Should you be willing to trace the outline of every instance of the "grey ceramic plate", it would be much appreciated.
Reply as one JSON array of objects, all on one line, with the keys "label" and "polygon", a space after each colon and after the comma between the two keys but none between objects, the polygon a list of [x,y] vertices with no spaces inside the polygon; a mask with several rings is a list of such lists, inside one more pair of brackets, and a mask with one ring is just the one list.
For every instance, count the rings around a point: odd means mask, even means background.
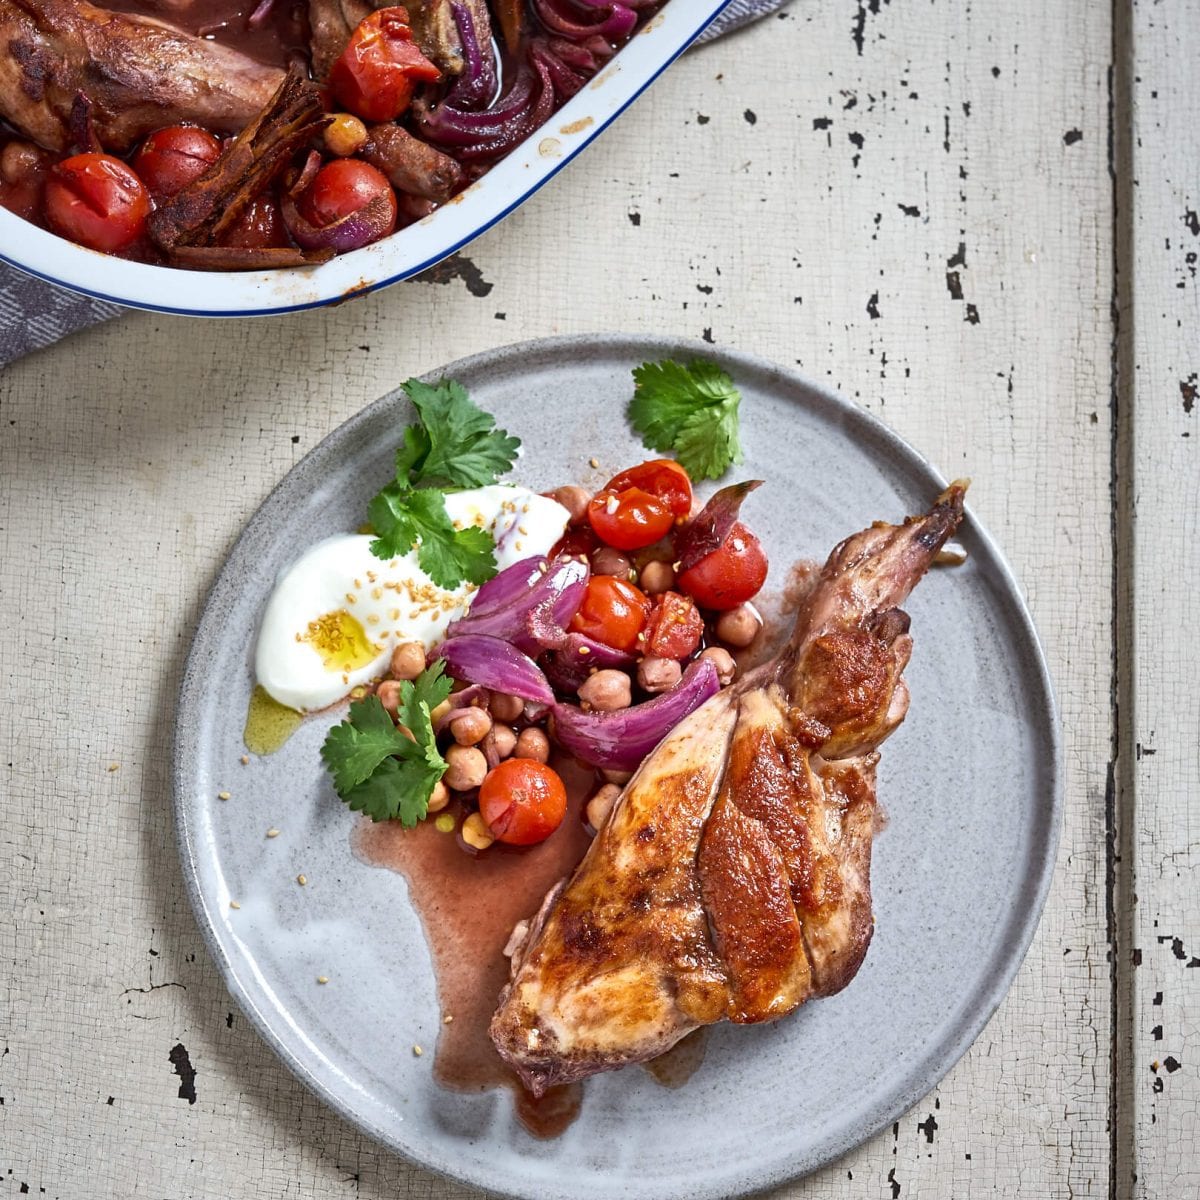
[{"label": "grey ceramic plate", "polygon": [[[1051,874],[1060,813],[1060,773],[1056,718],[1045,664],[1018,589],[995,544],[973,519],[961,532],[971,558],[961,569],[932,571],[908,602],[916,648],[907,676],[913,699],[908,720],[884,748],[878,792],[891,820],[877,840],[873,879],[878,928],[862,971],[845,991],[767,1027],[715,1029],[702,1067],[684,1088],[666,1091],[638,1067],[587,1081],[581,1117],[557,1141],[535,1141],[516,1123],[508,1094],[456,1095],[432,1083],[432,1055],[413,1057],[412,1044],[434,1045],[440,1017],[427,947],[401,877],[357,862],[348,847],[352,822],[318,768],[326,721],[312,720],[276,755],[241,766],[241,731],[252,681],[251,654],[258,619],[277,573],[312,542],[360,523],[368,499],[391,474],[392,452],[409,412],[404,398],[392,393],[339,428],[290,472],[250,521],[217,581],[199,624],[180,698],[174,773],[180,852],[198,920],[232,993],[285,1063],[332,1106],[383,1144],[436,1170],[495,1192],[540,1199],[730,1197],[818,1168],[890,1122],[930,1090],[976,1037],[1006,991],[1034,930]],[[793,559],[822,556],[842,537],[879,517],[894,520],[927,506],[944,482],[929,464],[867,413],[808,380],[758,359],[660,339],[610,336],[553,339],[474,356],[444,369],[526,443],[516,476],[534,488],[593,481],[646,455],[620,419],[634,365],[646,359],[697,352],[721,360],[740,386],[746,461],[737,474],[768,481],[746,507],[775,564],[767,586],[780,585]],[[786,1103],[762,1104],[763,1093],[786,1095]],[[268,843],[262,833],[273,824],[284,833]]]}]

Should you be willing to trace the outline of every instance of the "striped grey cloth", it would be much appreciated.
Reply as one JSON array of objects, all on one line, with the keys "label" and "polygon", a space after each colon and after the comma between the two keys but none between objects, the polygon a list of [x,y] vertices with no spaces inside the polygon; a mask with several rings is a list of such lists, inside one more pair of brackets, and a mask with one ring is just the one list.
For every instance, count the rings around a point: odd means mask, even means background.
[{"label": "striped grey cloth", "polygon": [[[52,344],[71,333],[117,315],[121,310],[120,306],[81,295],[59,288],[0,263],[0,366],[36,349]],[[708,41],[782,7],[788,0],[734,0],[699,38],[700,42]]]}]

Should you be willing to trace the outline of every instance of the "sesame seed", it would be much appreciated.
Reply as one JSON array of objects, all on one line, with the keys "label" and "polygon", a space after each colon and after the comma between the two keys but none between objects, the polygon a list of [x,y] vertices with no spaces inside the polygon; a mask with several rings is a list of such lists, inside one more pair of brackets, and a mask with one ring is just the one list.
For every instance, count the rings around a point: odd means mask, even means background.
[{"label": "sesame seed", "polygon": [[248,755],[241,755],[240,761],[242,765],[247,765],[250,763],[250,759]]},{"label": "sesame seed", "polygon": [[231,799],[231,793],[227,791],[222,791],[218,793],[218,799],[225,801]]},{"label": "sesame seed", "polygon": [[581,656],[585,656],[591,653],[590,647],[585,646],[580,646],[578,652]]},{"label": "sesame seed", "polygon": [[108,764],[107,769],[108,773],[114,773],[120,769],[120,764],[115,762]]},{"label": "sesame seed", "polygon": [[303,874],[299,874],[296,878],[296,882],[301,886],[305,886],[307,883],[307,877]]},{"label": "sesame seed", "polygon": [[317,977],[317,983],[321,985],[326,985],[329,981],[327,976],[322,975]]},{"label": "sesame seed", "polygon": [[598,468],[600,464],[598,459],[594,457],[589,459],[589,464],[593,469]]},{"label": "sesame seed", "polygon": [[414,1044],[412,1050],[414,1056],[419,1057],[423,1055],[423,1050],[421,1046],[417,1044]]},{"label": "sesame seed", "polygon": [[266,831],[266,837],[271,839],[278,837],[280,832],[277,828],[271,828]]},{"label": "sesame seed", "polygon": [[517,525],[517,532],[524,536],[528,536],[528,528],[522,525]]},{"label": "sesame seed", "polygon": [[345,597],[347,603],[352,605],[357,603],[357,597],[354,593],[346,592]]},{"label": "sesame seed", "polygon": [[229,907],[236,910],[242,908],[239,902],[231,899],[229,903]]},{"label": "sesame seed", "polygon": [[447,1025],[452,1023],[454,1018],[452,1014],[446,1014],[443,1018],[443,1024]]}]

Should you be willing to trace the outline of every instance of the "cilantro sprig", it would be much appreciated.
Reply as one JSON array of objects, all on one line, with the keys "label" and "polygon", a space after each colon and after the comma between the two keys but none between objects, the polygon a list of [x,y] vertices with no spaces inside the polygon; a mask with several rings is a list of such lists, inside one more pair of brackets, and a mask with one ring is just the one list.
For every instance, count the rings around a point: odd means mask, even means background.
[{"label": "cilantro sprig", "polygon": [[354,811],[363,812],[376,822],[397,819],[410,829],[427,815],[429,798],[448,766],[437,747],[431,716],[432,710],[450,695],[452,681],[444,676],[441,659],[414,680],[400,683],[398,718],[411,737],[395,725],[376,694],[351,703],[347,718],[328,732],[320,753],[340,798]]},{"label": "cilantro sprig", "polygon": [[496,573],[494,540],[489,531],[474,527],[456,530],[446,510],[443,490],[486,486],[511,467],[521,442],[495,426],[495,418],[474,405],[462,385],[449,379],[432,386],[411,378],[403,386],[421,421],[407,427],[396,455],[396,478],[371,500],[367,514],[376,535],[369,548],[380,559],[397,558],[416,548],[419,565],[437,586],[450,589],[464,582],[482,583]]},{"label": "cilantro sprig", "polygon": [[740,394],[729,375],[714,363],[698,358],[685,365],[669,360],[644,363],[633,370],[636,391],[627,409],[631,425],[650,449],[672,453],[693,479],[717,479],[730,465],[743,461],[738,428]]}]

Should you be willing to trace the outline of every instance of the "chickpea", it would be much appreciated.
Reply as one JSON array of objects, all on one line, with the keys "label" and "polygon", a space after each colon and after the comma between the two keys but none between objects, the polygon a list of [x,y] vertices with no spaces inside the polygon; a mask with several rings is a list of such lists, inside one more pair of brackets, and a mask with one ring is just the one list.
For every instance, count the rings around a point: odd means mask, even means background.
[{"label": "chickpea", "polygon": [[454,707],[451,700],[446,699],[433,708],[430,715],[432,724],[436,728],[440,720]]},{"label": "chickpea", "polygon": [[637,675],[639,686],[649,693],[658,693],[666,691],[679,682],[682,672],[679,662],[671,659],[652,656],[647,656],[638,664]]},{"label": "chickpea", "polygon": [[639,586],[646,593],[655,595],[663,593],[671,589],[675,582],[675,572],[670,563],[658,561],[650,561],[641,568]]},{"label": "chickpea", "polygon": [[503,724],[495,724],[492,729],[493,743],[497,756],[502,760],[508,758],[513,754],[517,741],[517,735],[510,725]]},{"label": "chickpea", "polygon": [[450,722],[450,731],[456,742],[462,746],[473,746],[482,741],[492,727],[492,719],[483,708],[472,708]]},{"label": "chickpea", "polygon": [[348,113],[338,113],[333,116],[331,123],[324,130],[324,143],[329,152],[338,157],[348,157],[358,152],[367,141],[368,133],[366,126],[358,117]]},{"label": "chickpea", "polygon": [[747,647],[753,642],[763,624],[762,619],[752,604],[746,603],[720,614],[716,626],[717,636],[728,645],[738,648]]},{"label": "chickpea", "polygon": [[585,521],[588,505],[592,497],[586,489],[575,485],[567,485],[556,489],[549,495],[569,511],[571,524],[577,525]]},{"label": "chickpea", "polygon": [[486,758],[482,752],[476,748],[454,744],[444,753],[448,766],[443,779],[447,786],[457,791],[467,791],[480,787],[488,771]]},{"label": "chickpea", "polygon": [[517,720],[524,713],[524,702],[520,697],[498,692],[492,692],[490,702],[490,710],[494,718],[499,721],[510,722]]},{"label": "chickpea", "polygon": [[629,707],[632,701],[631,679],[625,672],[614,669],[603,669],[590,676],[578,689],[578,696],[593,709],[600,711],[612,711]]},{"label": "chickpea", "polygon": [[394,680],[415,680],[426,668],[426,659],[423,644],[416,642],[405,642],[397,645],[391,653],[390,671]]},{"label": "chickpea", "polygon": [[444,782],[439,781],[434,786],[428,802],[428,813],[435,813],[439,812],[446,808],[449,802],[449,790]]},{"label": "chickpea", "polygon": [[479,813],[475,812],[470,814],[463,822],[461,833],[463,840],[472,848],[478,850],[485,850],[494,842],[495,838]]},{"label": "chickpea", "polygon": [[516,741],[512,757],[530,759],[543,763],[548,761],[550,754],[550,745],[548,737],[541,729],[531,726],[521,731]]},{"label": "chickpea", "polygon": [[601,774],[607,783],[621,785],[622,787],[632,779],[634,772],[606,768],[601,770]]},{"label": "chickpea", "polygon": [[400,695],[400,683],[395,680],[385,680],[378,685],[376,694],[385,709],[393,719],[397,718]]},{"label": "chickpea", "polygon": [[614,576],[627,580],[632,566],[630,559],[623,553],[611,547],[601,547],[592,554],[591,567],[593,574],[599,575]]},{"label": "chickpea", "polygon": [[586,806],[586,816],[588,823],[593,829],[598,831],[607,819],[615,803],[622,791],[621,787],[615,784],[608,783],[601,786],[589,800]]},{"label": "chickpea", "polygon": [[724,647],[707,647],[701,654],[700,658],[710,660],[717,672],[719,681],[722,686],[726,686],[731,683],[736,673],[736,664],[731,654]]}]

